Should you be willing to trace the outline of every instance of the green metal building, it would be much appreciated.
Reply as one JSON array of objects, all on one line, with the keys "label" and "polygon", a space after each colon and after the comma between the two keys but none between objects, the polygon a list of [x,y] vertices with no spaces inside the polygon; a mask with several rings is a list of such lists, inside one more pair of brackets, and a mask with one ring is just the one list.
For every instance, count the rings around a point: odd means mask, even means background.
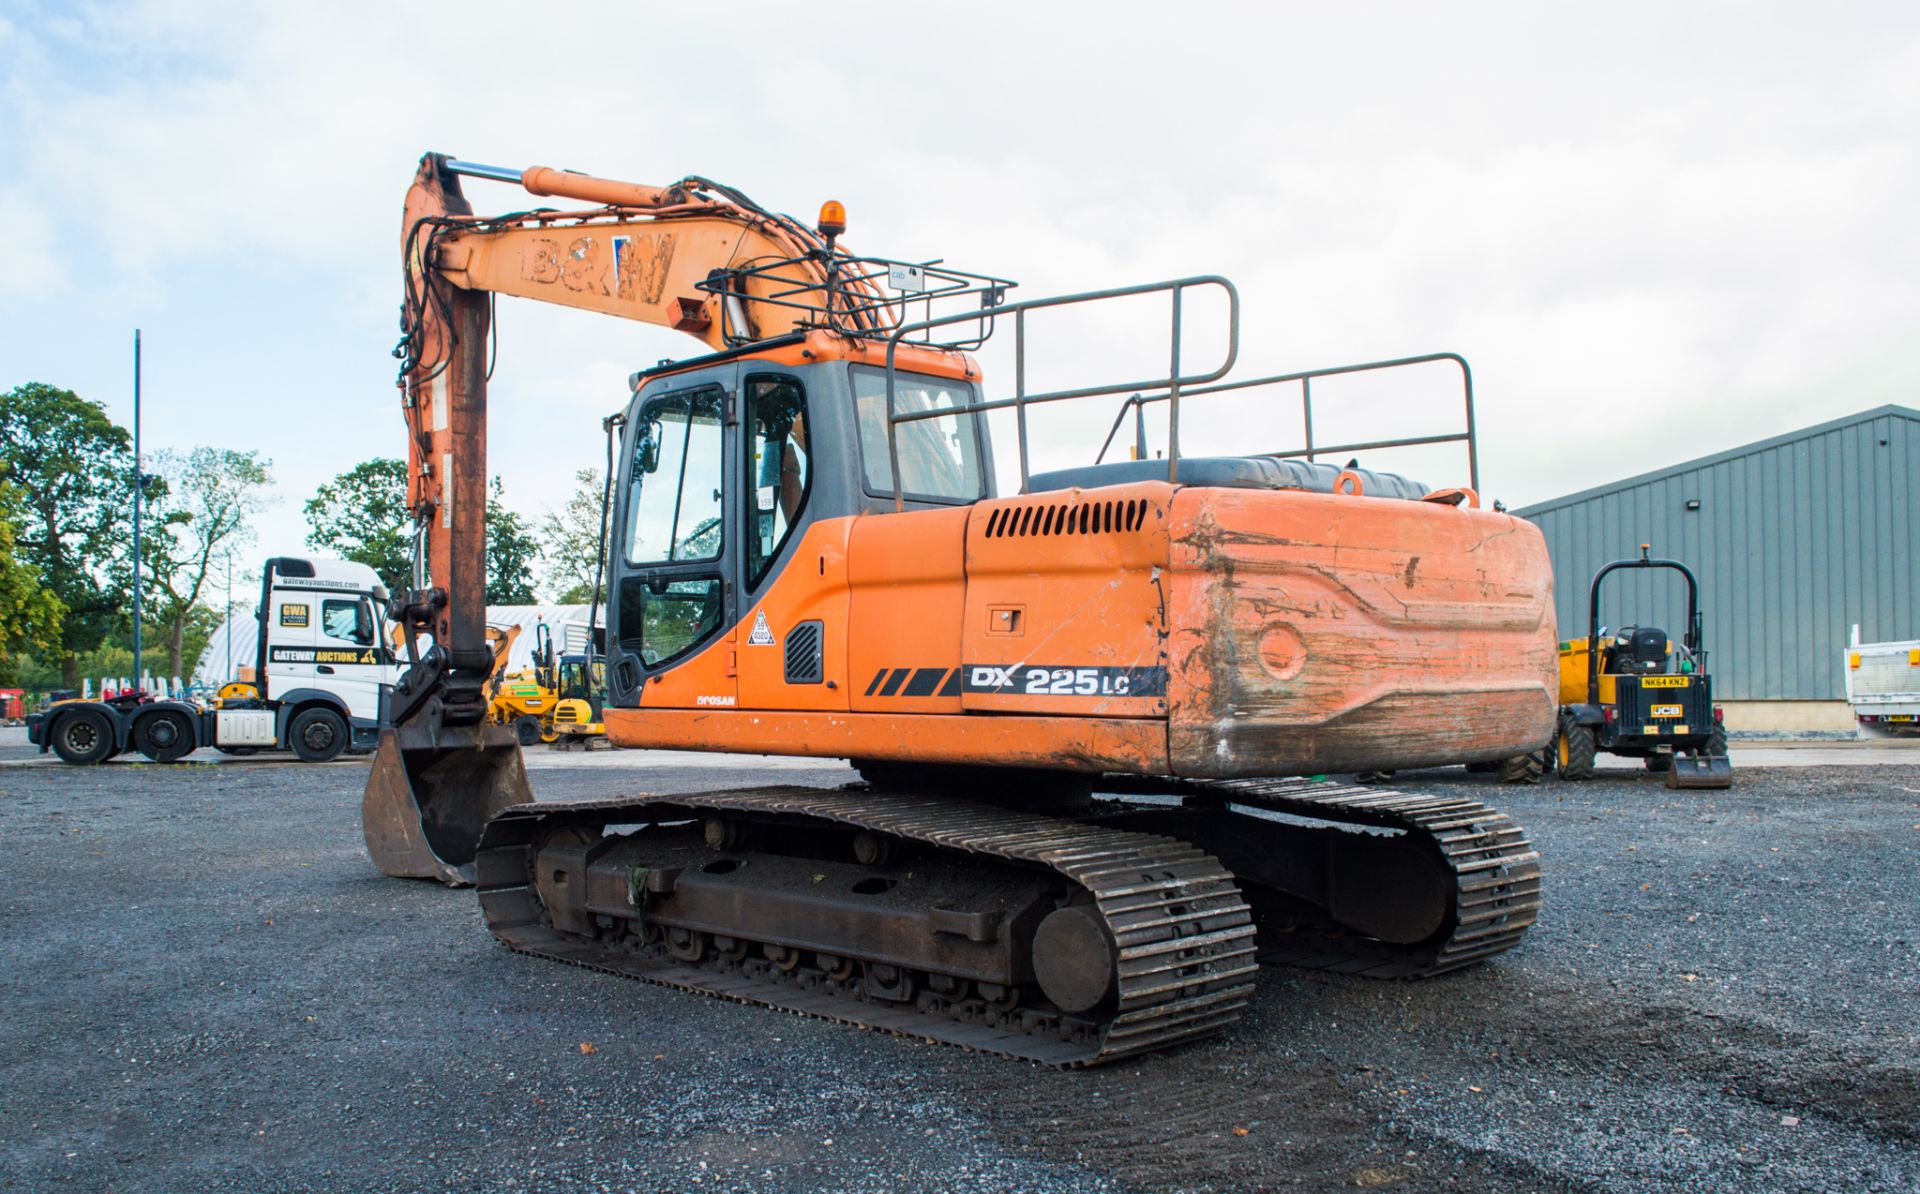
[{"label": "green metal building", "polygon": [[[1557,616],[1562,640],[1586,633],[1590,577],[1606,562],[1637,555],[1641,543],[1651,544],[1653,556],[1680,559],[1698,574],[1717,699],[1729,702],[1844,702],[1843,653],[1851,626],[1858,624],[1864,642],[1920,638],[1920,410],[1889,405],[1513,511],[1537,524],[1544,533],[1555,570]],[[1601,620],[1605,626],[1659,625],[1678,637],[1684,626],[1684,587],[1671,572],[1613,574],[1603,593]],[[1729,713],[1730,726],[1767,721],[1767,709]],[[1824,725],[1834,712],[1812,711]]]}]

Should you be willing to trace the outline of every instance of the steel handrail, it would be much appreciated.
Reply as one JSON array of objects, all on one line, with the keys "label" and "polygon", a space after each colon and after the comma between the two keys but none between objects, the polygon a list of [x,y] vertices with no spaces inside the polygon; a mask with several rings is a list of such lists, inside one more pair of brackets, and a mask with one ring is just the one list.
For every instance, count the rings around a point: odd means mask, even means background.
[{"label": "steel handrail", "polygon": [[[897,430],[898,424],[1012,408],[1016,410],[1022,493],[1027,493],[1030,479],[1026,409],[1030,405],[1164,387],[1169,393],[1160,397],[1170,403],[1168,481],[1177,480],[1179,401],[1186,387],[1218,380],[1229,372],[1237,359],[1239,343],[1239,296],[1231,281],[1220,275],[1198,275],[1185,278],[1029,300],[990,308],[992,317],[1013,316],[1015,328],[1015,397],[937,410],[901,413],[895,410],[896,353],[903,336],[982,316],[983,312],[962,312],[898,326],[888,338],[885,375],[889,458],[893,476],[895,511],[904,510],[904,496],[898,453]],[[1027,311],[1157,293],[1169,292],[1172,300],[1170,366],[1166,377],[1047,392],[1034,395],[1025,394],[1025,324]],[[1227,349],[1223,363],[1208,372],[1182,376],[1180,360],[1184,290],[1203,286],[1217,286],[1225,291],[1229,300]]]},{"label": "steel handrail", "polygon": [[[1311,462],[1317,455],[1458,442],[1467,443],[1470,485],[1478,492],[1477,439],[1471,369],[1464,357],[1450,351],[1294,372],[1186,390],[1186,398],[1300,381],[1302,390],[1305,448],[1259,453],[1264,456],[1281,457],[1303,456]],[[1462,377],[1466,430],[1460,433],[1335,444],[1316,444],[1313,437],[1311,381],[1316,378],[1353,374],[1450,360],[1459,367]],[[1137,393],[1129,397],[1118,412],[1094,464],[1101,463],[1129,410],[1134,412],[1137,420],[1146,404],[1170,400],[1170,394],[1144,395]],[[1135,441],[1144,446],[1144,424],[1140,424]]]}]

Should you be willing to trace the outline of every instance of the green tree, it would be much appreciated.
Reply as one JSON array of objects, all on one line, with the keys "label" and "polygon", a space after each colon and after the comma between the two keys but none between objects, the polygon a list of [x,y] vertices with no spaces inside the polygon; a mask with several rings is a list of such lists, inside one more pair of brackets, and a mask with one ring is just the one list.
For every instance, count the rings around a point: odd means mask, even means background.
[{"label": "green tree", "polygon": [[[308,546],[369,565],[396,597],[411,589],[412,517],[406,506],[406,464],[398,459],[380,458],[359,465],[324,484],[304,508],[309,525]],[[540,554],[540,545],[524,518],[503,506],[501,482],[496,477],[489,487],[486,555],[488,579],[486,600],[495,604],[528,604],[535,601],[531,571]]]},{"label": "green tree", "polygon": [[33,662],[26,652],[58,647],[64,609],[58,598],[44,588],[34,567],[16,553],[15,521],[21,504],[17,488],[0,480],[0,681],[12,686],[21,682],[21,671]]},{"label": "green tree", "polygon": [[112,422],[100,404],[82,399],[72,392],[42,383],[25,383],[0,396],[0,475],[17,486],[19,506],[14,520],[15,556],[36,574],[39,586],[64,607],[57,639],[50,649],[60,657],[63,687],[78,685],[78,653],[94,650],[125,617],[127,598],[110,583],[113,562],[125,554],[130,538],[132,456],[127,431]]},{"label": "green tree", "polygon": [[254,540],[250,520],[270,503],[270,462],[261,460],[257,452],[199,447],[185,453],[165,451],[156,454],[152,472],[162,480],[147,499],[152,531],[142,537],[143,591],[150,604],[142,613],[160,627],[167,652],[166,675],[182,674],[190,630],[204,635],[209,617],[216,624],[219,616],[201,604],[209,595],[209,582],[230,551],[250,546]]},{"label": "green tree", "polygon": [[496,476],[490,486],[487,507],[487,543],[486,548],[487,600],[489,604],[534,604],[537,599],[533,585],[533,567],[542,552],[540,543],[523,517],[504,506],[502,482]]},{"label": "green tree", "polygon": [[[540,525],[544,539],[543,556],[547,563],[545,582],[557,601],[564,603],[585,603],[592,599],[597,557],[600,551],[601,512],[603,496],[603,472],[594,468],[583,468],[575,473],[575,487],[560,510],[548,513]],[[600,598],[604,602],[604,576]]]},{"label": "green tree", "polygon": [[370,566],[396,599],[411,589],[412,517],[406,502],[407,466],[402,460],[381,457],[363,463],[323,484],[303,508],[309,525],[308,546]]}]

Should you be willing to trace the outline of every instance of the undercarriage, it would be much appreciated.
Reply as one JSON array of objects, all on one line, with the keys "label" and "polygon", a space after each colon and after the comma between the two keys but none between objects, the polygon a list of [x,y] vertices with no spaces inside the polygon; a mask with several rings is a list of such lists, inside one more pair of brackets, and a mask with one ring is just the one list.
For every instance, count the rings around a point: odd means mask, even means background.
[{"label": "undercarriage", "polygon": [[475,868],[488,927],[514,949],[689,990],[1061,1066],[1093,1065],[1213,1033],[1239,1016],[1261,960],[1380,977],[1418,977],[1452,970],[1509,949],[1533,921],[1539,902],[1538,858],[1512,821],[1476,802],[1303,780],[1192,782],[1106,778],[1092,800],[1048,792],[1054,812],[1042,814],[925,790],[767,788],[692,796],[523,805],[494,817],[481,839]]}]

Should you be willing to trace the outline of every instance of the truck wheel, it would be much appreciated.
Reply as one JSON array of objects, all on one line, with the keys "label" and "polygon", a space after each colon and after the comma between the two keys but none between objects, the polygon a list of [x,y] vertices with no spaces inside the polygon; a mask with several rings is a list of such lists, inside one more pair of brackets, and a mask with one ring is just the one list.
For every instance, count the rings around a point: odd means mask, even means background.
[{"label": "truck wheel", "polygon": [[108,719],[101,713],[91,710],[82,710],[62,718],[56,727],[52,744],[55,751],[64,762],[75,765],[91,765],[103,762],[114,754],[114,734]]},{"label": "truck wheel", "polygon": [[1500,783],[1540,783],[1548,763],[1546,751],[1542,750],[1504,760],[1495,765]]},{"label": "truck wheel", "polygon": [[321,707],[304,710],[294,717],[289,728],[289,746],[301,760],[308,762],[327,762],[339,756],[348,745],[348,731],[344,719],[332,709]]},{"label": "truck wheel", "polygon": [[1587,726],[1576,724],[1563,725],[1559,738],[1558,757],[1558,769],[1562,778],[1570,780],[1585,780],[1593,777],[1597,750],[1597,745],[1593,729]]},{"label": "truck wheel", "polygon": [[1711,730],[1708,737],[1704,753],[1711,757],[1724,757],[1728,755],[1728,737],[1724,726],[1716,723]]},{"label": "truck wheel", "polygon": [[177,761],[192,751],[197,744],[192,723],[182,714],[171,710],[147,715],[135,723],[132,733],[133,744],[138,751],[156,763],[171,763]]},{"label": "truck wheel", "polygon": [[515,721],[514,726],[517,739],[520,745],[529,747],[535,745],[541,740],[542,730],[539,719],[530,715],[522,715]]}]

